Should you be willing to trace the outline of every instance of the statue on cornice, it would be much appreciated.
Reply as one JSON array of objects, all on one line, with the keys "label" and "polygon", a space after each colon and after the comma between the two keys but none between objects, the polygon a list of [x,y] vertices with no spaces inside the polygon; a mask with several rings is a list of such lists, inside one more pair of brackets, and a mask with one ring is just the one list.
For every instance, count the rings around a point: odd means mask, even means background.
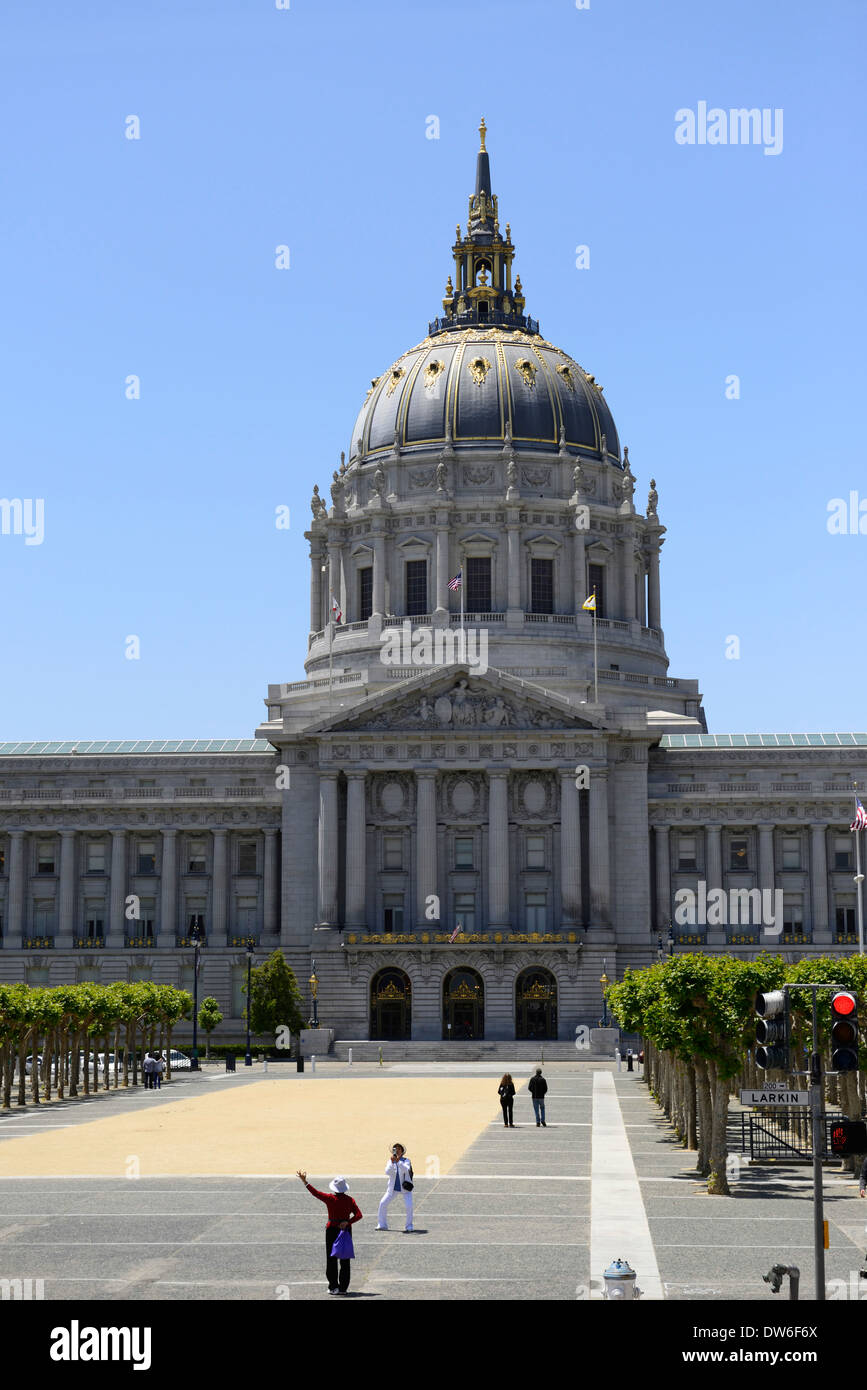
[{"label": "statue on cornice", "polygon": [[310,501],[310,505],[314,520],[319,518],[327,509],[324,500],[320,497],[318,485],[314,485],[313,494]]},{"label": "statue on cornice", "polygon": [[438,493],[446,494],[448,483],[448,469],[446,463],[442,460],[436,465],[436,483]]},{"label": "statue on cornice", "polygon": [[651,479],[650,490],[648,495],[647,512],[647,516],[657,516],[658,494],[656,487],[655,479]]},{"label": "statue on cornice", "polygon": [[384,500],[386,484],[386,478],[385,471],[381,463],[376,467],[373,477],[373,488],[374,492],[382,500]]}]

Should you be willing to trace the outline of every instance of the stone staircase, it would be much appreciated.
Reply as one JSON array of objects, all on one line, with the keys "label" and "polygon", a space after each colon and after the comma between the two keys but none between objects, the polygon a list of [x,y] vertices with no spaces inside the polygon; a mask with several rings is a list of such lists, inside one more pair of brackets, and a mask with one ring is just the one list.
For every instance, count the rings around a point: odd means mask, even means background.
[{"label": "stone staircase", "polygon": [[381,1048],[383,1063],[412,1062],[476,1062],[531,1063],[586,1060],[611,1060],[612,1049],[577,1052],[573,1042],[562,1041],[529,1042],[513,1041],[382,1041],[340,1039],[335,1041],[328,1055],[330,1059],[347,1061],[349,1049],[353,1051],[353,1062],[379,1062]]}]

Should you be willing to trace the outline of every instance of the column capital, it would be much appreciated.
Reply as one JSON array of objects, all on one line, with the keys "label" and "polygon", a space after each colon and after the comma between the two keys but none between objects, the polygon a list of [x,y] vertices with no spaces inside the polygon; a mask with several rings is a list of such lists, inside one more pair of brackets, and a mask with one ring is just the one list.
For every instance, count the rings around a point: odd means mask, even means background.
[{"label": "column capital", "polygon": [[[61,839],[70,839],[75,837],[79,833],[77,829],[61,828],[59,832]],[[112,831],[112,835],[119,832]],[[25,833],[23,832],[10,832],[13,833]]]},{"label": "column capital", "polygon": [[164,838],[170,838],[176,836],[178,833],[178,828],[174,827],[161,827],[160,829],[161,833]]},{"label": "column capital", "polygon": [[225,837],[228,833],[228,827],[211,827],[211,832],[214,837]]},{"label": "column capital", "polygon": [[266,838],[274,838],[279,832],[277,827],[267,827],[263,827],[263,833]]},{"label": "column capital", "polygon": [[28,832],[27,830],[19,829],[11,829],[7,832],[11,840],[12,839],[23,839]]},{"label": "column capital", "polygon": [[653,829],[660,834],[668,834],[672,827],[670,823],[657,823],[653,823]]},{"label": "column capital", "polygon": [[345,770],[345,775],[348,781],[363,781],[367,778],[368,769],[363,769],[353,768]]}]

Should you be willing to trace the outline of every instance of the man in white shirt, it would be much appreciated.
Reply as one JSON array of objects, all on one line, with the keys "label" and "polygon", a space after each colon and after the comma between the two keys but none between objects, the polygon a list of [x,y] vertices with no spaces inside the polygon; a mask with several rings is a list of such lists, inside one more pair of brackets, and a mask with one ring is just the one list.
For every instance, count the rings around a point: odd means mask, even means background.
[{"label": "man in white shirt", "polygon": [[387,1188],[378,1208],[377,1230],[387,1230],[387,1208],[396,1195],[403,1195],[406,1213],[405,1233],[413,1232],[413,1172],[410,1160],[406,1157],[404,1147],[397,1142],[392,1148],[385,1171],[388,1182]]}]

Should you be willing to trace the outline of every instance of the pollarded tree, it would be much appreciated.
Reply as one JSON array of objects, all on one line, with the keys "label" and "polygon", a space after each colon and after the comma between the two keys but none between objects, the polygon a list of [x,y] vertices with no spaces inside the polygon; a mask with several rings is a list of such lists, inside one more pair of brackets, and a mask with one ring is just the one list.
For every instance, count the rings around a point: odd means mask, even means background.
[{"label": "pollarded tree", "polygon": [[210,1051],[210,1037],[215,1028],[222,1022],[223,1016],[217,1001],[214,997],[208,996],[201,1003],[198,1015],[198,1025],[206,1033],[206,1061],[209,1061]]},{"label": "pollarded tree", "polygon": [[303,1002],[294,973],[278,948],[262,965],[254,968],[251,973],[251,998],[244,1013],[245,1018],[249,1010],[251,1032],[257,1035],[274,1034],[280,1026],[288,1027],[290,1033],[298,1033],[304,1026]]}]

